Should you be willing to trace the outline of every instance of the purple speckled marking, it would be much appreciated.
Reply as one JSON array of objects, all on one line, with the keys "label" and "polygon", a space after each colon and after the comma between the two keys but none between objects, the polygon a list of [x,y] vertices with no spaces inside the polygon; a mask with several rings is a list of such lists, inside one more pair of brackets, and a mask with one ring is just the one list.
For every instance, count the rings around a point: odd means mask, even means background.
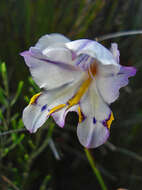
[{"label": "purple speckled marking", "polygon": [[110,119],[111,115],[111,111],[107,119],[103,120],[102,123],[104,126],[104,127],[108,128],[107,123]]},{"label": "purple speckled marking", "polygon": [[42,112],[47,108],[47,104],[43,105],[45,106],[42,106],[41,110]]},{"label": "purple speckled marking", "polygon": [[102,121],[102,123],[105,127],[109,128],[107,126],[107,120],[103,120],[105,121]]},{"label": "purple speckled marking", "polygon": [[96,120],[94,116],[93,119],[93,123],[96,124]]}]

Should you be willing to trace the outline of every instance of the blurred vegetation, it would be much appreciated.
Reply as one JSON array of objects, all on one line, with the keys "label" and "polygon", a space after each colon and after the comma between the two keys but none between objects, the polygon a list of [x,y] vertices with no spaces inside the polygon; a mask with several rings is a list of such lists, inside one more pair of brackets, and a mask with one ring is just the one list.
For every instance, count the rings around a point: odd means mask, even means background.
[{"label": "blurred vegetation", "polygon": [[[131,190],[142,189],[142,140],[141,136],[142,132],[142,88],[141,84],[142,80],[142,71],[141,67],[142,63],[142,35],[123,37],[102,42],[105,46],[110,47],[110,43],[114,41],[118,43],[121,54],[121,64],[126,65],[134,65],[138,70],[137,75],[130,82],[128,86],[122,89],[119,99],[112,105],[112,109],[116,118],[112,125],[111,132],[111,136],[106,144],[96,149],[92,149],[89,156],[85,153],[76,136],[76,129],[78,118],[75,113],[70,113],[67,117],[65,129],[59,129],[51,118],[47,122],[36,134],[32,135],[27,132],[24,127],[21,119],[22,111],[32,95],[40,91],[29,76],[28,70],[19,54],[19,53],[35,44],[39,37],[48,33],[61,33],[72,39],[85,38],[93,39],[104,34],[129,30],[135,30],[142,29],[142,1],[138,0],[112,0],[108,1],[104,0],[40,0],[0,0],[0,61],[0,100],[0,189],[5,190],[51,190],[94,189],[98,190],[102,189],[96,176],[100,176],[107,189],[112,190],[116,190],[119,188],[125,188]],[[90,156],[95,159],[95,165]]]}]

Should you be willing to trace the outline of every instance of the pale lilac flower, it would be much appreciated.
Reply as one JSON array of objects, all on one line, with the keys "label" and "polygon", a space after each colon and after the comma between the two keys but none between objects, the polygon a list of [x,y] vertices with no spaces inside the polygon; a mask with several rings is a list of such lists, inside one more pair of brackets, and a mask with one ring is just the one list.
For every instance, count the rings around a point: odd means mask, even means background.
[{"label": "pale lilac flower", "polygon": [[60,34],[52,34],[41,37],[35,46],[20,54],[24,57],[25,61],[29,68],[33,78],[39,87],[43,89],[42,92],[33,96],[28,106],[24,109],[23,116],[23,121],[27,129],[32,133],[36,132],[38,128],[42,126],[51,114],[59,126],[63,127],[65,123],[65,117],[69,111],[77,111],[79,118],[79,123],[77,129],[77,133],[80,143],[87,148],[91,148],[98,147],[106,141],[110,133],[110,125],[114,119],[113,114],[108,105],[113,102],[118,98],[120,88],[128,84],[128,78],[135,75],[136,69],[132,67],[124,67],[119,64],[119,52],[116,44],[112,44],[111,51],[107,49],[98,42],[86,39],[83,39],[72,41]]}]

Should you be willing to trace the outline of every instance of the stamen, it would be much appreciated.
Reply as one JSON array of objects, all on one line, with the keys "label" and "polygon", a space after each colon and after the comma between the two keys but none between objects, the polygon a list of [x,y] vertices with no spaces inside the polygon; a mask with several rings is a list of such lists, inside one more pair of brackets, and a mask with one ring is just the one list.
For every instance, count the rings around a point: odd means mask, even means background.
[{"label": "stamen", "polygon": [[30,103],[28,104],[32,105],[30,104],[35,104],[38,98],[41,94],[42,93],[38,93],[36,94],[30,99]]}]

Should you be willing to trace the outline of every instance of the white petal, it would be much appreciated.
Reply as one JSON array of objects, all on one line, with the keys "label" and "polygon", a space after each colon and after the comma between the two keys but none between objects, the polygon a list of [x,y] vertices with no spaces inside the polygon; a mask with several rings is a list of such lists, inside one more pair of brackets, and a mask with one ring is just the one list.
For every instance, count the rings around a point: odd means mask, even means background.
[{"label": "white petal", "polygon": [[[36,102],[29,105],[24,109],[23,114],[23,121],[26,128],[31,132],[36,132],[38,128],[42,126],[48,118],[51,110],[57,106],[61,105],[62,104],[66,104],[69,99],[73,96],[78,88],[82,82],[81,80],[79,81],[78,81],[74,84],[70,85],[66,85],[57,89],[53,90],[44,91],[36,100]],[[57,117],[55,119],[58,125],[59,124],[61,127],[60,123],[62,116],[63,118],[64,112],[64,108],[62,108],[61,111],[61,113],[58,109],[59,113],[60,114],[56,115],[56,112],[50,115]],[[57,118],[58,116],[58,120]],[[63,125],[62,126],[63,128]]]},{"label": "white petal", "polygon": [[73,111],[78,112],[78,105],[76,105],[68,109],[67,106],[60,110],[52,114],[53,117],[57,125],[58,125],[63,128],[65,124],[65,120],[66,116],[68,113],[68,112],[72,112]]},{"label": "white petal", "polygon": [[77,128],[77,133],[80,143],[84,146],[88,148],[94,148],[99,146],[104,143],[107,139],[109,135],[109,129],[104,125],[105,121],[107,121],[111,112],[110,108],[108,106],[99,95],[96,88],[95,87],[95,83],[93,83],[89,89],[88,94],[86,94],[86,96],[81,102],[81,109],[84,115],[85,120],[84,118],[83,122],[79,123],[78,127]]},{"label": "white petal", "polygon": [[68,38],[63,35],[56,33],[52,33],[54,34],[49,34],[48,36],[48,34],[41,37],[38,41],[35,46],[39,49],[42,50],[46,49],[48,47],[55,47],[60,46],[61,48],[62,44],[66,43],[70,41]]},{"label": "white petal", "polygon": [[[84,78],[83,76],[81,79],[74,84],[69,85],[66,89],[65,88],[62,94],[64,95],[57,96],[59,97],[49,106],[49,110],[50,110],[55,107],[61,104],[65,104],[74,96],[81,85],[83,81],[83,77]],[[74,111],[78,112],[77,107],[78,109],[78,105],[75,105],[69,108],[68,109],[68,105],[66,106],[60,110],[56,112],[55,111],[52,115],[56,123],[61,127],[63,127],[65,123],[65,119],[68,112],[73,111]]]},{"label": "white petal", "polygon": [[82,54],[86,54],[94,58],[100,63],[104,65],[113,65],[117,67],[118,65],[112,54],[109,50],[99,43],[95,41],[83,39],[79,40],[78,40],[66,43],[66,45],[70,50],[75,51],[76,54],[78,55]]},{"label": "white petal", "polygon": [[[28,105],[24,110],[23,113],[23,121],[26,128],[32,133],[36,132],[38,128],[42,126],[48,118],[48,114],[49,112],[47,108],[48,106],[47,104],[49,100],[48,101],[48,97],[45,93],[44,95],[40,95],[38,98],[36,103]],[[44,107],[46,109],[43,109],[43,105]]]},{"label": "white petal", "polygon": [[88,116],[86,120],[85,118],[85,121],[79,124],[77,128],[77,133],[80,143],[84,146],[88,148],[95,148],[101,145],[106,141],[109,136],[109,130],[105,127],[104,127],[102,123],[98,122],[95,125],[93,122],[93,118],[92,118]]},{"label": "white petal", "polygon": [[[30,68],[31,73],[35,81],[39,86],[40,88],[51,89],[58,87],[65,84],[70,83],[78,79],[82,73],[76,68],[67,64],[65,64],[61,62],[56,62],[49,60],[43,59],[39,59],[31,55],[30,52],[25,52],[21,55],[25,57],[24,58],[26,62],[26,63]],[[56,52],[55,50],[55,55],[57,54],[58,56],[56,57],[59,57],[58,51]]]},{"label": "white petal", "polygon": [[88,46],[89,43],[93,41],[86,39],[79,39],[81,40],[77,40],[69,42],[68,42],[65,44],[67,48],[68,48],[73,51],[77,53],[75,54],[80,54],[81,49],[82,50],[87,46]]},{"label": "white petal", "polygon": [[62,47],[56,47],[52,48],[46,48],[43,52],[42,50],[43,55],[45,55],[47,59],[54,61],[61,62],[68,64],[71,64],[72,62],[72,56],[71,52],[67,49]]},{"label": "white petal", "polygon": [[67,48],[61,47],[56,47],[52,48],[54,47],[47,48],[42,51],[39,48],[35,47],[31,47],[29,51],[29,54],[34,57],[38,59],[49,60],[63,63],[70,64],[72,63],[72,54]]},{"label": "white petal", "polygon": [[109,107],[104,101],[102,97],[100,95],[96,86],[96,80],[94,80],[90,86],[88,91],[84,97],[81,101],[81,108],[83,109],[83,113],[85,116],[90,115],[91,115],[91,116],[96,118],[96,120],[101,121],[105,120],[109,115],[111,111]]},{"label": "white petal", "polygon": [[96,83],[98,90],[100,94],[106,103],[107,102],[109,104],[115,101],[119,96],[119,89],[122,87],[126,86],[128,83],[128,78],[135,75],[136,73],[136,69],[132,67],[127,67],[121,66],[121,67],[120,71],[116,74],[109,74],[105,76],[99,75],[96,78]]}]

